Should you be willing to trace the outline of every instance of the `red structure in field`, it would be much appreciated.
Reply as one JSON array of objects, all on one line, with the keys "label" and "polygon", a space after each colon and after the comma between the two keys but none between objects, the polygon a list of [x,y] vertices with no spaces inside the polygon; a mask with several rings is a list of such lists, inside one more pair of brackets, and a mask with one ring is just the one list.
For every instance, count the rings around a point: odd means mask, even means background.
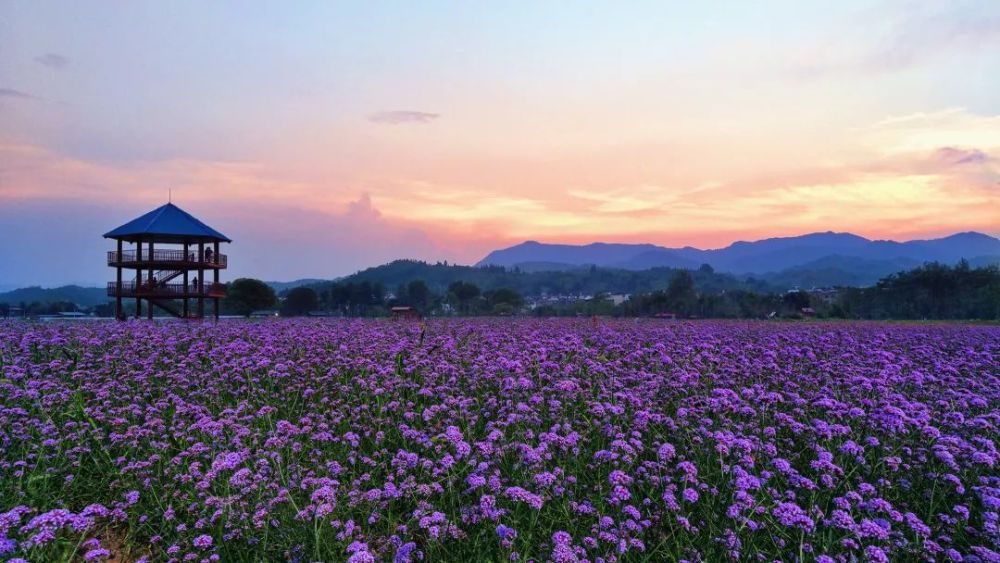
[{"label": "red structure in field", "polygon": [[[116,298],[116,317],[124,320],[123,299],[135,299],[135,318],[141,318],[145,300],[147,318],[152,319],[154,306],[178,318],[203,318],[205,314],[205,299],[212,299],[214,318],[219,319],[219,299],[225,296],[225,286],[219,282],[219,272],[227,267],[227,256],[219,252],[220,243],[231,243],[230,239],[173,204],[168,203],[103,235],[117,241],[117,250],[107,252],[107,264],[117,270],[117,281],[108,283],[107,295]],[[212,282],[206,282],[206,272],[211,272]],[[135,246],[129,249],[124,248],[125,243]]]}]

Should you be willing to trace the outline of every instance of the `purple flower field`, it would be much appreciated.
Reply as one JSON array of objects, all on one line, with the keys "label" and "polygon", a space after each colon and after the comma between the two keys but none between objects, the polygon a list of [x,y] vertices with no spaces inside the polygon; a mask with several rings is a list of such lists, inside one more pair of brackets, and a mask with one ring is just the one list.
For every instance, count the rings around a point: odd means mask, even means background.
[{"label": "purple flower field", "polygon": [[772,561],[1000,560],[1000,326],[787,323],[522,320],[447,320],[422,325],[381,321],[292,320],[267,322],[178,323],[0,324],[0,559],[41,561],[239,561],[711,561],[733,559]]}]

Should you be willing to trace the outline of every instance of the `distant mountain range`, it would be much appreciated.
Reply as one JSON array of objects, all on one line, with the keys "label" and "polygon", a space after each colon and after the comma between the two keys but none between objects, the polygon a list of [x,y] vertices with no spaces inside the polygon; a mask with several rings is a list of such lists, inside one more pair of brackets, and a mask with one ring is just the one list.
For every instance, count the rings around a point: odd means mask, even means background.
[{"label": "distant mountain range", "polygon": [[[758,291],[781,291],[794,287],[867,286],[890,274],[910,269],[932,261],[953,264],[964,258],[974,267],[1000,263],[1000,239],[976,232],[961,233],[938,239],[902,242],[871,240],[853,234],[827,232],[749,242],[737,242],[722,249],[704,250],[688,247],[672,249],[651,244],[620,244],[596,243],[585,245],[546,244],[530,241],[492,252],[475,266],[502,266],[510,270],[517,268],[526,275],[467,266],[446,266],[403,260],[372,268],[341,278],[343,282],[377,281],[391,288],[420,278],[441,292],[452,282],[458,280],[473,282],[483,288],[511,287],[528,294],[570,292],[634,292],[660,288],[669,277],[669,268],[697,269],[704,264],[710,265],[717,274],[702,272],[701,286],[720,290],[743,288]],[[108,302],[105,288],[69,285],[56,288],[28,287],[0,293],[0,302],[16,305],[20,303],[68,301],[87,307]],[[267,282],[279,293],[301,286],[322,287],[334,280],[302,279],[288,282]],[[590,265],[602,271],[589,272]]]},{"label": "distant mountain range", "polygon": [[16,306],[22,303],[28,304],[34,302],[44,303],[63,302],[70,302],[80,306],[91,307],[108,302],[106,287],[83,287],[76,285],[69,285],[54,288],[44,288],[36,286],[16,289],[6,292],[0,292],[0,303],[6,303]]},{"label": "distant mountain range", "polygon": [[849,233],[824,232],[793,237],[773,238],[751,242],[739,241],[721,249],[703,250],[691,247],[669,248],[648,244],[622,244],[596,243],[585,245],[546,244],[534,241],[528,241],[509,248],[493,251],[476,265],[515,266],[526,271],[563,270],[593,265],[598,267],[637,270],[664,267],[692,269],[708,264],[717,271],[768,278],[796,276],[801,277],[804,286],[821,285],[869,285],[888,274],[934,261],[951,264],[965,258],[974,266],[1000,263],[1000,239],[976,232],[965,232],[937,239],[902,242],[869,239]]},{"label": "distant mountain range", "polygon": [[286,282],[274,281],[266,281],[264,282],[278,293],[299,287],[313,285],[325,282],[330,280],[314,278],[304,278]]}]

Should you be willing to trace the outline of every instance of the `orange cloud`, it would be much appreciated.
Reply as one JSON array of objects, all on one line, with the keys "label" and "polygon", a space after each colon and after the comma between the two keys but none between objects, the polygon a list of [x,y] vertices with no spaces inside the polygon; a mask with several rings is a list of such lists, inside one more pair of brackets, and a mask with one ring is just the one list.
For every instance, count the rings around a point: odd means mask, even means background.
[{"label": "orange cloud", "polygon": [[728,146],[712,151],[700,146],[676,148],[677,158],[654,158],[654,147],[633,151],[592,148],[540,156],[510,154],[493,160],[477,153],[423,153],[413,150],[383,164],[369,155],[355,168],[329,167],[319,160],[289,162],[279,158],[245,161],[174,159],[115,163],[73,158],[31,144],[8,142],[0,145],[0,202],[31,201],[105,206],[108,227],[162,202],[171,189],[175,200],[238,241],[243,262],[279,277],[343,274],[368,265],[404,257],[474,262],[491,249],[529,238],[558,242],[626,241],[713,247],[733,241],[822,230],[850,231],[874,238],[905,238],[965,230],[996,232],[1000,207],[999,118],[949,110],[888,119],[855,131],[856,138],[820,161],[782,158],[778,145],[755,152],[755,161],[738,161],[736,147]]}]

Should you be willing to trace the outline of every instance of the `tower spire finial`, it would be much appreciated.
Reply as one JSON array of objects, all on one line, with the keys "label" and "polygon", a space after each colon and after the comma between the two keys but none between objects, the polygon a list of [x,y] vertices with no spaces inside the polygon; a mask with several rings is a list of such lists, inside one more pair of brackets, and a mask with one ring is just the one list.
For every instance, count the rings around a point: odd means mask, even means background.
[{"label": "tower spire finial", "polygon": [[168,187],[168,203],[172,203],[172,187]]}]

